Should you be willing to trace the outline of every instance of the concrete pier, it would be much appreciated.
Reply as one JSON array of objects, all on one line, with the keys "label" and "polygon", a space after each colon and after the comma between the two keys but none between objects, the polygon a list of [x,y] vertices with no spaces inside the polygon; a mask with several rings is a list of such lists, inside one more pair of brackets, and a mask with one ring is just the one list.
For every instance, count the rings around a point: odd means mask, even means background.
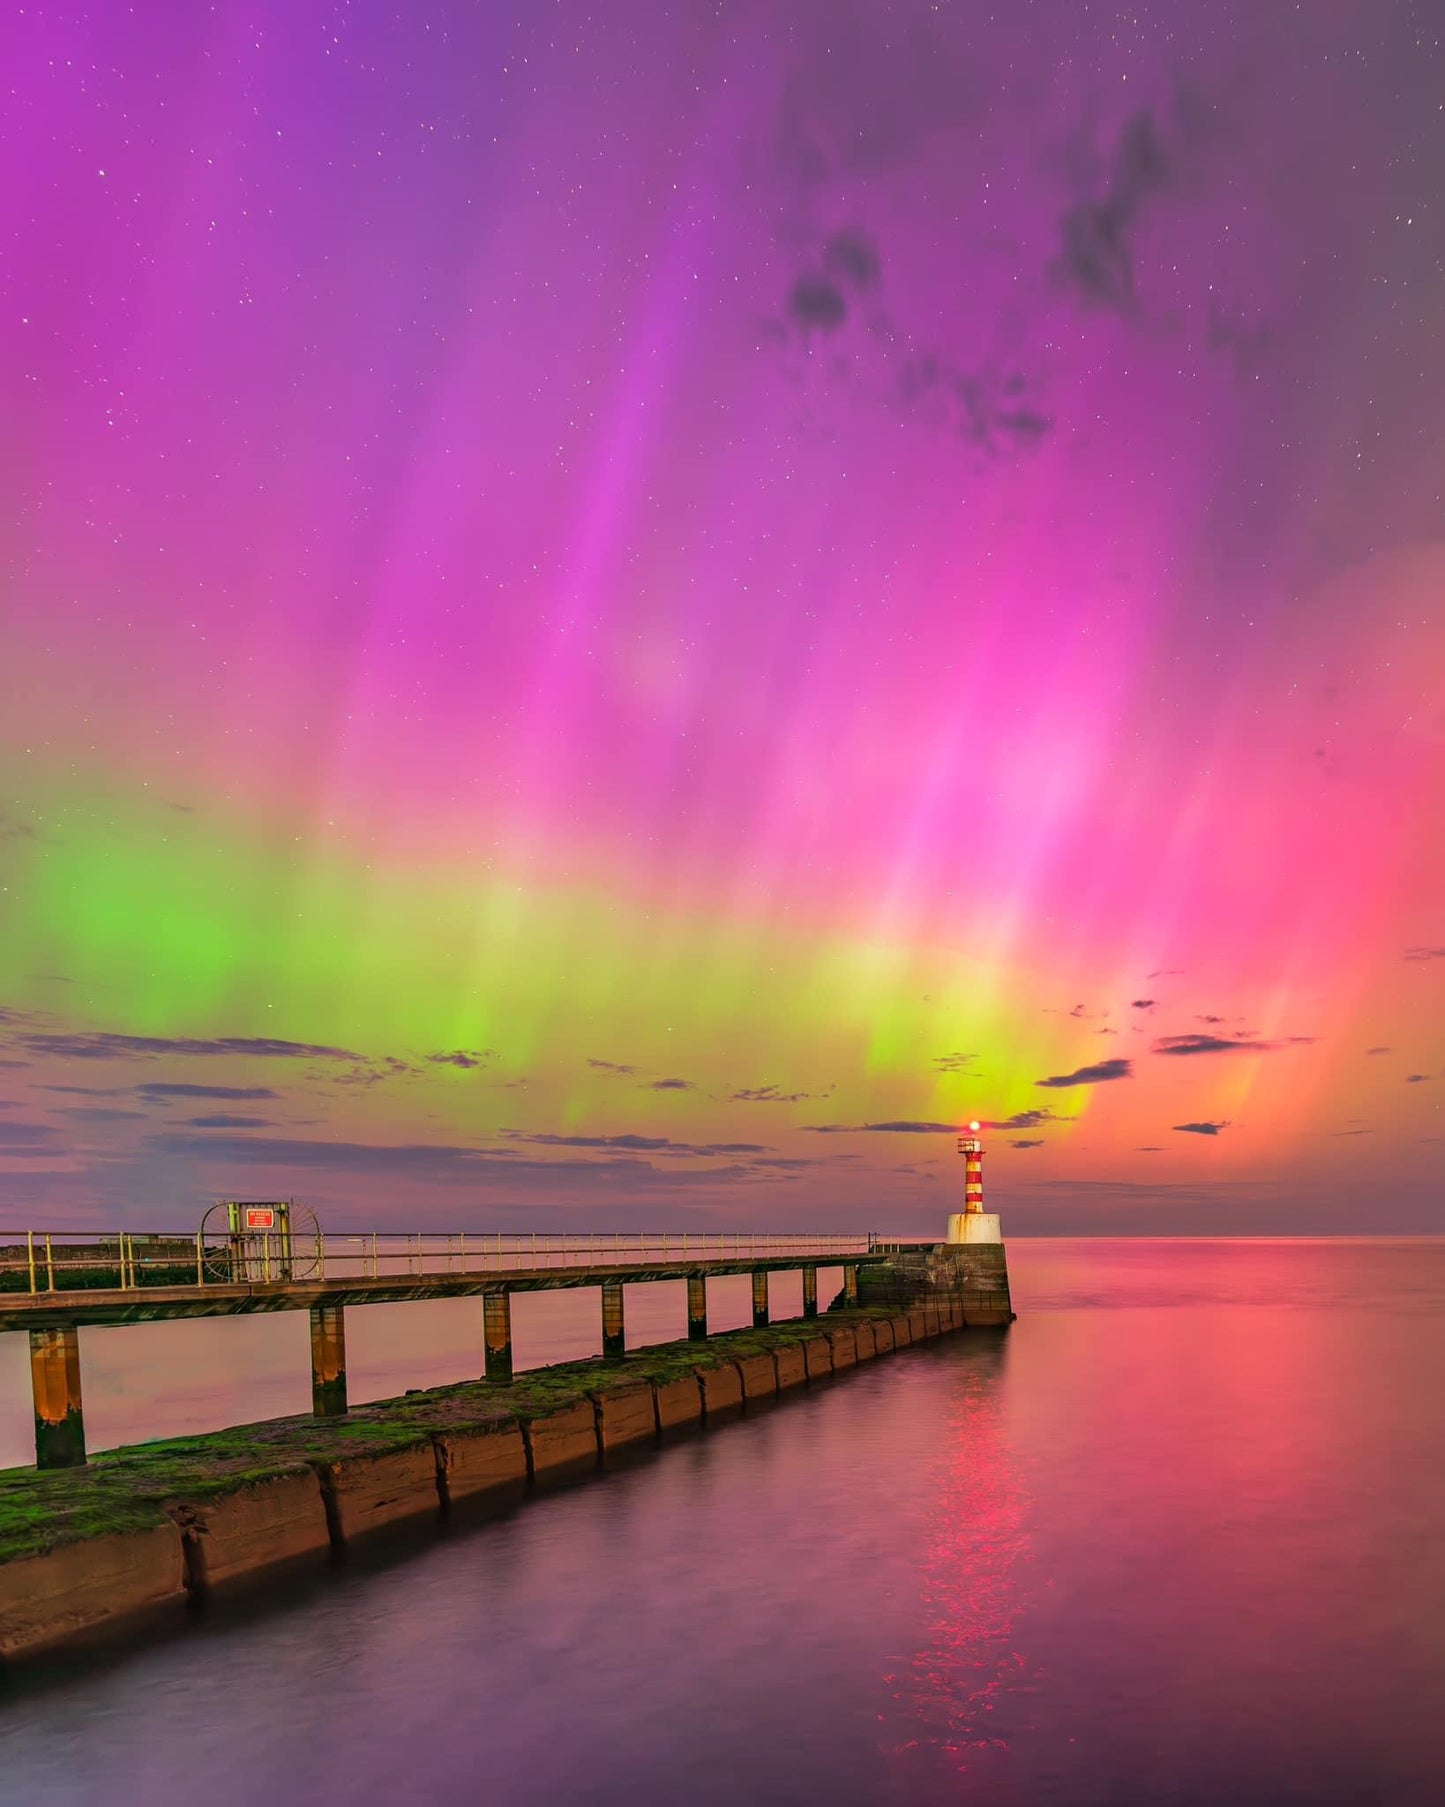
[{"label": "concrete pier", "polygon": [[513,1376],[510,1295],[505,1291],[485,1294],[483,1304],[485,1359],[485,1372],[487,1380],[510,1381]]},{"label": "concrete pier", "polygon": [[[712,1429],[742,1412],[769,1408],[778,1392],[832,1384],[856,1365],[963,1326],[961,1307],[942,1293],[909,1310],[831,1311],[825,1323],[796,1321],[723,1335],[702,1346],[686,1341],[632,1352],[624,1365],[585,1360],[522,1375],[516,1382],[473,1381],[416,1392],[350,1411],[345,1418],[292,1418],[120,1451],[63,1473],[12,1470],[0,1476],[0,1663],[134,1621],[138,1628],[166,1608],[181,1626],[187,1601],[305,1560],[319,1566],[350,1544],[410,1522],[427,1535],[461,1507],[493,1509],[566,1477],[597,1473],[622,1449],[642,1448],[685,1429]],[[78,1417],[78,1351],[74,1335],[58,1329],[37,1370],[61,1389],[48,1421],[63,1422],[73,1403]],[[507,1291],[483,1294],[508,1355]],[[881,1263],[860,1269],[864,1290]]]},{"label": "concrete pier", "polygon": [[852,1308],[857,1306],[859,1297],[858,1290],[858,1269],[856,1265],[848,1264],[843,1267],[844,1287],[844,1300],[847,1307]]},{"label": "concrete pier", "polygon": [[345,1345],[344,1308],[338,1305],[317,1305],[310,1309],[310,1332],[313,1414],[318,1417],[344,1416],[348,1410]]},{"label": "concrete pier", "polygon": [[54,1469],[81,1466],[87,1461],[82,1410],[78,1330],[73,1327],[31,1330],[29,1334],[37,1463],[38,1469]]},{"label": "concrete pier", "polygon": [[301,1262],[285,1222],[280,1230],[251,1225],[252,1216],[274,1225],[281,1206],[231,1203],[226,1231],[195,1236],[28,1232],[0,1247],[0,1330],[24,1330],[30,1335],[38,1463],[45,1468],[85,1464],[78,1347],[78,1328],[295,1310],[309,1312],[313,1417],[332,1420],[348,1414],[344,1313],[353,1306],[466,1296],[482,1298],[486,1377],[509,1382],[513,1372],[510,1294],[597,1286],[602,1293],[603,1347],[609,1362],[625,1357],[623,1286],[682,1279],[686,1283],[688,1340],[697,1345],[708,1341],[707,1277],[750,1276],[754,1330],[770,1325],[770,1274],[802,1270],[805,1318],[817,1316],[817,1265],[844,1266],[846,1301],[856,1304],[860,1277],[892,1266],[876,1236],[701,1232],[574,1234],[362,1233],[310,1239]]},{"label": "concrete pier", "polygon": [[706,1276],[702,1274],[692,1274],[687,1277],[687,1310],[688,1340],[693,1341],[706,1341],[708,1336],[708,1326],[706,1292]]},{"label": "concrete pier", "polygon": [[602,1331],[603,1357],[610,1361],[622,1361],[626,1356],[623,1287],[622,1281],[604,1280],[601,1287]]},{"label": "concrete pier", "polygon": [[892,1245],[887,1264],[863,1269],[862,1304],[896,1309],[926,1302],[950,1303],[959,1310],[964,1328],[1004,1328],[1013,1321],[1005,1247],[1002,1241],[967,1241]]}]

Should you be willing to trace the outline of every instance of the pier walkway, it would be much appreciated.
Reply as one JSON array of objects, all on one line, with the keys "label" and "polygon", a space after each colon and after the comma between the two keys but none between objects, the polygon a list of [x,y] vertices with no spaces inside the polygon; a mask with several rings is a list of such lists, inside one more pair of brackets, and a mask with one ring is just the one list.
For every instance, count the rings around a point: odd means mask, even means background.
[{"label": "pier walkway", "polygon": [[625,1353],[624,1287],[660,1281],[686,1281],[689,1339],[707,1339],[707,1278],[750,1274],[754,1327],[769,1324],[769,1275],[801,1269],[805,1318],[817,1316],[817,1267],[841,1267],[846,1302],[857,1303],[859,1266],[885,1262],[892,1247],[873,1236],[704,1232],[313,1232],[293,1230],[283,1215],[262,1228],[181,1236],[171,1233],[0,1232],[0,1329],[29,1332],[38,1467],[66,1467],[85,1462],[79,1343],[80,1327],[305,1309],[310,1315],[313,1410],[322,1418],[346,1413],[345,1311],[348,1306],[462,1296],[481,1297],[485,1375],[500,1382],[512,1379],[511,1295],[516,1292],[599,1287],[604,1358],[621,1361]]}]

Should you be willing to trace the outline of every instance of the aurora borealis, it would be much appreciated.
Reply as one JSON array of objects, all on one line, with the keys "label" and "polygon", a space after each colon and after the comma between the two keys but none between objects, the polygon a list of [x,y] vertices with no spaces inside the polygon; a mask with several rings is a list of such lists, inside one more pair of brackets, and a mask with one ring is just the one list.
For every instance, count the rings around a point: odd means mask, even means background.
[{"label": "aurora borealis", "polygon": [[982,7],[805,0],[381,6],[219,2],[25,9],[9,19],[0,308],[6,511],[0,596],[0,1197],[11,1223],[190,1223],[213,1194],[304,1194],[330,1223],[930,1225],[962,1186],[951,1126],[986,1118],[990,1194],[1018,1229],[1438,1230],[1445,1080],[1445,59],[1434,9],[1390,0]]}]

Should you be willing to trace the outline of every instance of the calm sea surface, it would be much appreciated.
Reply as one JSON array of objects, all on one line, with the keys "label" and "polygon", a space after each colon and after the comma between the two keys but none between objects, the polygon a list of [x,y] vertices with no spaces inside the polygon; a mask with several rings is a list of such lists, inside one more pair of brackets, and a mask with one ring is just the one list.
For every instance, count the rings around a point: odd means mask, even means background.
[{"label": "calm sea surface", "polygon": [[[1445,1783],[1445,1242],[1015,1242],[1009,1249],[1020,1320],[1005,1339],[954,1338],[895,1356],[491,1523],[426,1543],[406,1559],[344,1570],[194,1623],[174,1638],[13,1688],[0,1699],[0,1802],[46,1804],[531,1803],[1010,1803],[1441,1802]],[[244,1416],[213,1375],[206,1412]],[[94,1391],[121,1411],[97,1361]]]}]

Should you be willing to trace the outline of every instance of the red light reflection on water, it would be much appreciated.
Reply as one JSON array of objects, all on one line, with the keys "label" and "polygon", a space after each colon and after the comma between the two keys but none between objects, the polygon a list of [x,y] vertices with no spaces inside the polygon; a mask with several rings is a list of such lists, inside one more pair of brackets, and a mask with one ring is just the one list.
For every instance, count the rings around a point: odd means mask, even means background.
[{"label": "red light reflection on water", "polygon": [[998,1342],[956,1350],[960,1358],[946,1416],[939,1419],[939,1457],[918,1488],[927,1505],[917,1563],[925,1639],[901,1671],[886,1678],[892,1697],[892,1741],[885,1735],[882,1751],[898,1761],[900,1794],[917,1783],[917,1763],[961,1773],[976,1767],[982,1753],[1007,1751],[1010,1739],[1028,1727],[1019,1707],[1034,1685],[1033,1669],[1018,1635],[1026,1604],[1023,1587],[1028,1568],[1027,1497],[1010,1436],[1002,1379],[1007,1345]]}]

